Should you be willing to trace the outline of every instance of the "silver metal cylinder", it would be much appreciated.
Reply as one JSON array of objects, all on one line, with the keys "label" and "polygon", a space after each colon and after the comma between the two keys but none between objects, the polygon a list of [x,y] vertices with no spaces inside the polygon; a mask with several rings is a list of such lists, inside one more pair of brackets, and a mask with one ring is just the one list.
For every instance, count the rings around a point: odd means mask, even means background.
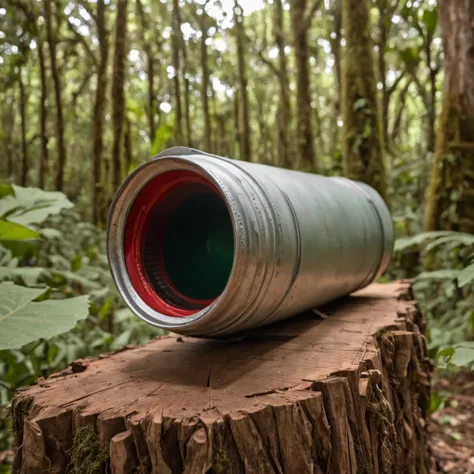
[{"label": "silver metal cylinder", "polygon": [[[130,174],[119,189],[110,209],[107,235],[108,257],[113,277],[122,297],[136,315],[153,325],[187,335],[215,337],[230,334],[283,319],[360,289],[382,275],[390,260],[394,239],[392,221],[387,207],[377,192],[365,184],[338,177],[334,178],[223,158],[187,148],[177,147],[165,151]],[[167,300],[166,291],[150,287],[147,272],[133,267],[140,266],[142,238],[126,227],[146,226],[145,207],[156,191],[148,183],[160,176],[175,176],[171,173],[191,173],[215,191],[225,204],[232,224],[234,248],[232,268],[222,293],[203,307],[185,308],[179,316],[169,314],[168,305],[180,307],[179,302]],[[157,307],[153,302],[156,295],[161,302]]]}]

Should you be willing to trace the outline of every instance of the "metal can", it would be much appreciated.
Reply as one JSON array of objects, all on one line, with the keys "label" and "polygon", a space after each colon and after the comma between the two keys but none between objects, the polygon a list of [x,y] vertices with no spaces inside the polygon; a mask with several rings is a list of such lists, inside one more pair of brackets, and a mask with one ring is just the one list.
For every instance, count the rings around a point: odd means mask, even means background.
[{"label": "metal can", "polygon": [[366,184],[339,177],[328,177],[224,158],[183,147],[176,147],[161,153],[132,172],[121,185],[110,208],[107,233],[107,251],[112,274],[121,296],[134,313],[150,324],[186,335],[216,337],[275,322],[358,290],[381,276],[390,261],[394,239],[393,226],[388,208],[377,192]]}]

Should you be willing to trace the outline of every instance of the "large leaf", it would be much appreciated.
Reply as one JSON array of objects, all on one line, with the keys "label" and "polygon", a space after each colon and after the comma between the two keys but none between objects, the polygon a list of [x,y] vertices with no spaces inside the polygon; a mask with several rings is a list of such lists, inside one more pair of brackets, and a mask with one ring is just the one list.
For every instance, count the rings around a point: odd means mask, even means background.
[{"label": "large leaf", "polygon": [[40,238],[40,234],[22,225],[4,220],[0,218],[0,241],[14,241],[36,239]]},{"label": "large leaf", "polygon": [[412,246],[420,245],[431,239],[435,239],[443,237],[455,237],[458,233],[451,231],[434,231],[432,232],[426,232],[418,234],[414,236],[400,238],[396,240],[394,248],[395,251],[400,251]]},{"label": "large leaf", "polygon": [[45,289],[35,289],[19,286],[9,282],[0,283],[0,350],[18,348],[32,341],[43,338],[47,339],[70,330],[78,321],[87,317],[88,313],[88,297],[84,296],[63,300],[50,300],[38,302],[33,301],[44,293]]},{"label": "large leaf", "polygon": [[73,205],[62,192],[50,192],[35,188],[26,188],[15,185],[12,185],[15,195],[9,195],[0,200],[0,217],[6,218],[10,221],[23,225],[40,224],[49,216],[53,214],[57,214],[63,209],[72,208]]}]

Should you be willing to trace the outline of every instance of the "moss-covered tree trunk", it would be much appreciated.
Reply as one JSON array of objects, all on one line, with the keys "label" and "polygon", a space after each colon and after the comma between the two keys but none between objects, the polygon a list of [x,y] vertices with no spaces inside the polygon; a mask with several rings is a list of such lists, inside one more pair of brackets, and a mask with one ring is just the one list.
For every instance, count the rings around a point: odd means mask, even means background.
[{"label": "moss-covered tree trunk", "polygon": [[105,184],[102,175],[103,136],[106,101],[107,75],[107,69],[109,50],[108,32],[106,28],[105,10],[106,6],[104,0],[98,0],[97,5],[96,18],[97,36],[99,44],[99,58],[97,76],[97,82],[94,102],[93,123],[93,168],[92,172],[93,184],[93,222],[97,225],[103,223],[105,217],[106,211],[104,207],[104,192]]},{"label": "moss-covered tree trunk", "polygon": [[125,107],[124,87],[125,77],[126,47],[127,19],[127,6],[128,0],[118,0],[117,9],[115,39],[115,46],[113,70],[112,95],[113,115],[112,113],[113,129],[113,152],[112,156],[113,166],[113,177],[112,181],[114,193],[119,186],[122,180],[123,173],[122,156],[122,138],[124,125]]},{"label": "moss-covered tree trunk", "polygon": [[444,66],[445,76],[442,109],[440,114],[434,161],[432,171],[425,217],[425,229],[429,231],[437,229],[456,230],[474,233],[474,54],[474,3],[466,1],[442,0],[439,5],[444,47]]},{"label": "moss-covered tree trunk", "polygon": [[297,108],[296,121],[297,135],[298,163],[300,168],[307,171],[314,170],[317,166],[314,152],[314,148],[312,126],[311,93],[309,66],[308,33],[312,18],[320,2],[315,1],[314,6],[307,13],[307,0],[293,0],[291,3],[291,17],[293,33],[293,42],[296,60],[297,88]]},{"label": "moss-covered tree trunk", "polygon": [[346,51],[342,77],[342,103],[344,124],[343,137],[343,155],[344,173],[349,178],[365,182],[373,187],[387,200],[385,172],[383,158],[383,143],[379,109],[377,101],[377,95],[368,0],[343,0],[343,26],[346,42]]}]

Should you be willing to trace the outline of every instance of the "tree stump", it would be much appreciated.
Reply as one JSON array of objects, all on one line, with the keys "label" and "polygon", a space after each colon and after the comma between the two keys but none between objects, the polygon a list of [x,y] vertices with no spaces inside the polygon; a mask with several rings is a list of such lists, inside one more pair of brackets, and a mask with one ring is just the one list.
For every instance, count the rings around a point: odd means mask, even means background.
[{"label": "tree stump", "polygon": [[166,336],[141,347],[129,347],[120,352],[96,358],[77,361],[68,369],[17,393],[12,404],[15,449],[14,472],[32,474],[45,472],[85,474],[102,473],[296,473],[429,473],[425,428],[430,391],[431,366],[423,334],[424,324],[408,284],[394,283],[371,286],[337,302],[274,325],[257,329],[228,340],[211,340]]}]

